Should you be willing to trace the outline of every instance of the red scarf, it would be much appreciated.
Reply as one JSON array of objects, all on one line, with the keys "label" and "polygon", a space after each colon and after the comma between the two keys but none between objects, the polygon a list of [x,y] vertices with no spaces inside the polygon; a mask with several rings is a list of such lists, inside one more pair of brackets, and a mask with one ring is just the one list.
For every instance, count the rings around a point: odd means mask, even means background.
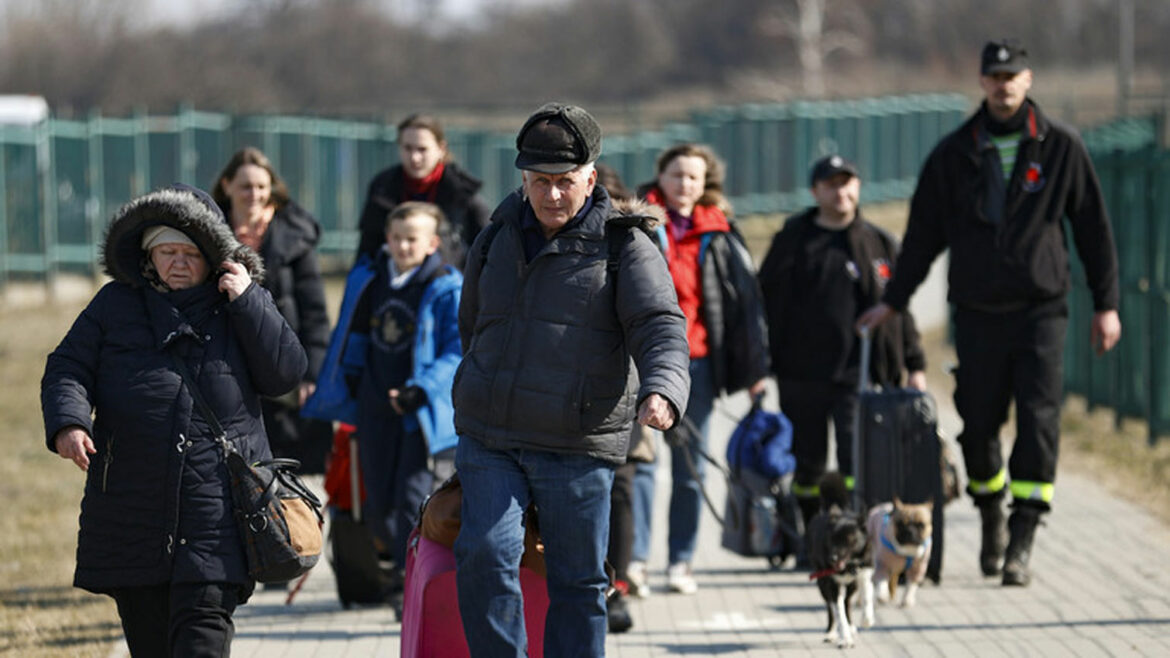
[{"label": "red scarf", "polygon": [[414,179],[404,171],[404,193],[406,200],[424,199],[429,202],[434,203],[437,193],[437,185],[444,172],[445,163],[441,160],[430,173],[421,179]]}]

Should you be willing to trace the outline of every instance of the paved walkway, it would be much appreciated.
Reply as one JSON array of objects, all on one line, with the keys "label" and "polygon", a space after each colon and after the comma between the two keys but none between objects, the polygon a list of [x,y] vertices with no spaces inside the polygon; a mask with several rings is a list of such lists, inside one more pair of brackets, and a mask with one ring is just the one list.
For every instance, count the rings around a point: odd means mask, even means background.
[{"label": "paved walkway", "polygon": [[[976,510],[965,498],[948,506],[942,586],[924,586],[914,610],[878,606],[876,627],[863,631],[852,655],[907,656],[1170,656],[1170,575],[1165,566],[1170,553],[1170,529],[1137,507],[1110,496],[1091,479],[1061,473],[1056,508],[1036,537],[1033,584],[1027,588],[1005,588],[977,572],[979,522]],[[695,596],[665,594],[665,506],[669,494],[667,478],[658,479],[656,538],[651,564],[655,593],[645,600],[633,599],[634,629],[608,638],[607,655],[620,658],[680,655],[742,657],[834,653],[839,650],[821,642],[827,614],[807,574],[768,570],[764,560],[738,557],[719,547],[719,526],[705,511],[696,566],[700,590]],[[342,610],[336,599],[331,571],[324,561],[312,573],[292,606],[283,605],[284,593],[260,591],[237,614],[236,657],[282,657],[399,656],[399,626],[385,608]],[[940,398],[943,431],[953,437],[959,423],[947,400]],[[714,437],[730,432],[729,415],[716,412]],[[709,490],[714,500],[722,502],[724,487],[717,477],[708,477]],[[745,411],[747,401],[734,397],[724,408],[733,415]],[[115,656],[126,656],[124,645],[115,651]]]}]

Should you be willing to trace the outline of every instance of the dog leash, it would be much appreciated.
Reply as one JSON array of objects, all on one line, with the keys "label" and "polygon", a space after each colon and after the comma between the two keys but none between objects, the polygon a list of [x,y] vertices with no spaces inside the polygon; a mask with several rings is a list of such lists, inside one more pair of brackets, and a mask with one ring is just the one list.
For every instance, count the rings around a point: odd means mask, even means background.
[{"label": "dog leash", "polygon": [[[688,470],[699,486],[700,492],[709,509],[716,520],[720,525],[726,527],[726,523],[723,518],[718,512],[707,491],[704,484],[697,471],[697,467],[691,454],[691,450],[685,448],[691,448],[719,471],[723,476],[726,482],[730,483],[730,472],[701,447],[699,439],[700,434],[698,429],[690,418],[684,415],[679,418],[679,422],[672,428],[663,432],[664,436],[670,445],[682,447],[682,451]],[[740,522],[733,506],[730,511],[736,516],[731,521],[738,527]]]}]

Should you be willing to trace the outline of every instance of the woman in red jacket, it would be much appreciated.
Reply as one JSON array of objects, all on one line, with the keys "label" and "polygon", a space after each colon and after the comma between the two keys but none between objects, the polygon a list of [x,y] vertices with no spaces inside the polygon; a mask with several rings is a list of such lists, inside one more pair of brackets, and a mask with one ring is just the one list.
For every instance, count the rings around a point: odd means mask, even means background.
[{"label": "woman in red jacket", "polygon": [[[669,222],[660,229],[659,241],[664,251],[687,324],[692,385],[686,413],[699,435],[690,439],[706,450],[709,416],[717,395],[748,389],[753,396],[763,393],[768,369],[766,321],[751,258],[728,218],[732,208],[722,193],[724,167],[711,149],[699,144],[681,144],[664,151],[657,160],[657,179],[642,190],[645,200],[665,208]],[[671,591],[690,594],[698,588],[691,569],[701,507],[702,460],[692,448],[692,460],[700,479],[693,477],[681,446],[671,446],[672,492],[669,514],[668,585]],[[649,516],[645,512],[652,508],[654,466],[641,467],[635,488],[636,530],[631,579],[640,580],[638,593],[643,593],[645,559],[649,552]]]}]

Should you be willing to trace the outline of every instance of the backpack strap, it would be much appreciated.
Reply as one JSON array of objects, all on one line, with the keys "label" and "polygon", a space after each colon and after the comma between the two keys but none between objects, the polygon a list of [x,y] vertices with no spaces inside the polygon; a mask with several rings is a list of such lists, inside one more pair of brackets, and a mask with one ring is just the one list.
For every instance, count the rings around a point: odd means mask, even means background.
[{"label": "backpack strap", "polygon": [[616,277],[620,268],[621,255],[624,244],[628,238],[629,232],[626,226],[615,225],[611,222],[606,224],[605,229],[608,247],[607,266],[606,264],[607,277],[616,282]]},{"label": "backpack strap", "polygon": [[484,236],[482,241],[480,250],[481,262],[486,261],[487,256],[492,242],[500,231],[503,223],[499,221],[492,221],[487,227],[483,229]]}]

